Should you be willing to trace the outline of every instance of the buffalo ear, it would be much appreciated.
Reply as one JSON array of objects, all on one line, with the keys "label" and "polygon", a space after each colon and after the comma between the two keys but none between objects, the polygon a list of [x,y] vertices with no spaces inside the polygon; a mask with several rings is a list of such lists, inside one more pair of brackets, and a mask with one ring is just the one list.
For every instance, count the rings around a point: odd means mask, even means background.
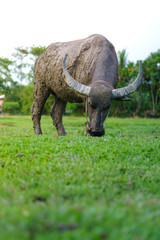
[{"label": "buffalo ear", "polygon": [[134,100],[129,98],[125,96],[120,98],[116,98],[113,100],[122,101],[132,101]]}]

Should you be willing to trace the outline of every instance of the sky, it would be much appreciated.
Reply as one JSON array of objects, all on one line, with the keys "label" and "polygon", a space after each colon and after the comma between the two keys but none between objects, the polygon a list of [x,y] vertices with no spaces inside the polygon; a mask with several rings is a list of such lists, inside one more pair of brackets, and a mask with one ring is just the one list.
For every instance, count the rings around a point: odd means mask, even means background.
[{"label": "sky", "polygon": [[93,34],[100,34],[106,37],[114,46],[117,52],[126,49],[128,56],[128,60],[135,62],[138,60],[143,60],[149,56],[151,52],[156,52],[160,47],[160,0],[85,0],[26,0],[6,0],[0,2],[0,57],[10,57],[16,47],[46,46],[54,42],[62,42],[85,38]]}]

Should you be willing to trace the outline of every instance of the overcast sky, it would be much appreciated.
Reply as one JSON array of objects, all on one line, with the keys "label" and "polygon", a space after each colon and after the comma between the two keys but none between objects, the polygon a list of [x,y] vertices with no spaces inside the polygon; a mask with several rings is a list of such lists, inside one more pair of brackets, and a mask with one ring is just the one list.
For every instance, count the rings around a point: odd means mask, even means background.
[{"label": "overcast sky", "polygon": [[14,47],[40,46],[47,46],[53,42],[62,41],[67,41],[79,39],[87,37],[92,34],[98,33],[103,35],[111,41],[115,47],[116,51],[126,49],[128,53],[128,59],[131,61],[144,60],[152,52],[154,52],[160,49],[160,0],[78,0],[43,0],[45,1],[37,0],[5,0],[0,3],[0,57],[9,57],[14,51]]}]

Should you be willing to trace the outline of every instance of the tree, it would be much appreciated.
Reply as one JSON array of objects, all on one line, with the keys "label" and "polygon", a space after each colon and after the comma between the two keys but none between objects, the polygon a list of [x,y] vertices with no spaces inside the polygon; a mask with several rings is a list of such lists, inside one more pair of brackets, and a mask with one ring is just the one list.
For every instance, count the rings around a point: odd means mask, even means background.
[{"label": "tree", "polygon": [[[46,49],[46,47],[42,46],[37,46],[39,47],[32,46],[30,49],[30,54],[34,56],[35,57],[37,57],[41,55]],[[35,61],[35,58],[34,59]]]},{"label": "tree", "polygon": [[0,58],[0,94],[4,93],[5,95],[6,93],[10,88],[10,86],[13,82],[11,74],[11,66],[13,65],[13,61],[9,60],[11,59],[5,58]]},{"label": "tree", "polygon": [[20,94],[20,99],[22,106],[22,113],[27,114],[31,113],[30,112],[30,110],[33,100],[33,89],[34,85],[32,81],[31,83],[30,83],[26,86],[24,86]]},{"label": "tree", "polygon": [[160,106],[160,48],[157,52],[153,53],[151,53],[149,57],[144,61],[144,75],[145,83],[148,84],[150,91],[151,98],[152,102],[152,107],[153,115],[156,115]]},{"label": "tree", "polygon": [[21,84],[25,83],[26,82],[30,81],[30,76],[29,78],[28,72],[30,72],[30,64],[28,62],[28,57],[29,51],[28,53],[28,48],[20,48],[20,47],[15,49],[16,51],[12,55],[14,58],[15,59],[14,64],[14,70],[13,72],[17,79],[20,83]]},{"label": "tree", "polygon": [[[14,61],[12,61],[6,58],[0,58],[0,94],[5,94],[5,100],[4,111],[8,111],[8,112],[12,113],[15,111],[7,110],[12,106],[20,106],[15,110],[21,112],[28,114],[29,112],[30,114],[30,108],[32,103],[33,85],[33,66],[36,59],[40,54],[44,52],[45,48],[46,47],[40,47],[20,48],[20,47],[15,49],[15,53],[12,55],[14,59]],[[47,102],[46,106],[51,105]],[[52,100],[52,104],[53,104],[53,98]],[[29,84],[26,86],[24,85]]]},{"label": "tree", "polygon": [[126,72],[127,58],[128,54],[126,53],[126,49],[122,49],[124,50],[118,52],[118,64],[119,78],[120,82],[121,82],[126,79]]},{"label": "tree", "polygon": [[19,113],[20,111],[20,106],[18,102],[7,102],[3,104],[2,111],[6,113],[15,114]]},{"label": "tree", "polygon": [[[21,112],[22,110],[22,113],[26,114],[30,114],[30,109],[32,105],[33,101],[33,90],[34,86],[33,82],[32,82],[27,85],[28,86],[23,86],[23,88],[20,94],[20,99],[22,107]],[[48,98],[43,111],[44,114],[49,114],[50,111],[53,104],[54,98],[53,100],[53,95],[49,95],[51,96]]]},{"label": "tree", "polygon": [[36,59],[39,55],[43,53],[46,48],[47,47],[38,46],[40,47],[36,47],[32,46],[34,47],[28,47],[24,48],[20,47],[15,49],[16,50],[13,56],[15,60],[14,63],[15,67],[14,68],[14,74],[21,84],[27,84],[33,81],[33,69],[34,63]]}]

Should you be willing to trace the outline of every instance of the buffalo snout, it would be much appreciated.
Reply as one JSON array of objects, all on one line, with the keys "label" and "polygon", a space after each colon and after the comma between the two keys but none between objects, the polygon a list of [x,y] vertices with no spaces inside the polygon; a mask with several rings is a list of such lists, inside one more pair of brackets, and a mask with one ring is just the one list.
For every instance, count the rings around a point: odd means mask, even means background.
[{"label": "buffalo snout", "polygon": [[104,136],[105,133],[104,128],[98,128],[100,129],[94,128],[92,128],[87,120],[86,125],[87,136],[100,137]]},{"label": "buffalo snout", "polygon": [[91,128],[90,133],[91,131],[91,136],[99,137],[104,136],[105,132],[104,129],[100,129],[92,130]]}]

